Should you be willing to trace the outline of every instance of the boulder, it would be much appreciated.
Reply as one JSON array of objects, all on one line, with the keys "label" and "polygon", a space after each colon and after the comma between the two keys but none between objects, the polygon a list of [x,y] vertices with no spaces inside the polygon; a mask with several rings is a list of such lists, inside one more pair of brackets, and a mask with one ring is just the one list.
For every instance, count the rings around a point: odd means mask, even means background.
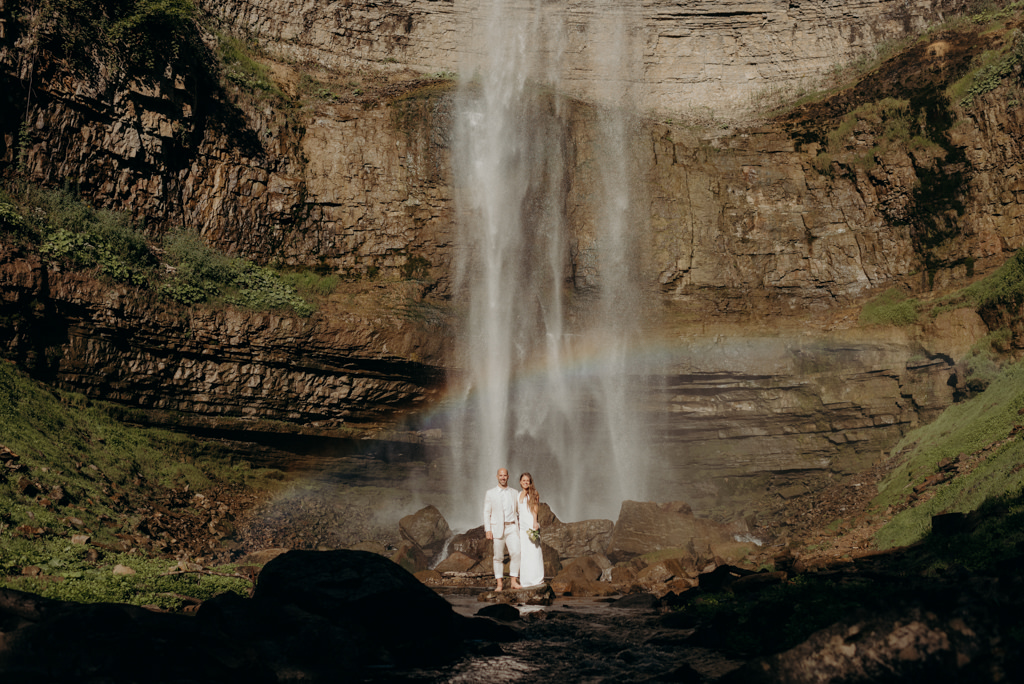
[{"label": "boulder", "polygon": [[507,603],[494,603],[479,609],[475,614],[478,616],[487,617],[507,622],[520,621],[522,618],[520,611],[512,605]]},{"label": "boulder", "polygon": [[758,553],[759,548],[756,544],[749,542],[728,541],[715,545],[713,549],[715,563],[720,565],[727,564],[734,564]]},{"label": "boulder", "polygon": [[449,546],[449,553],[459,552],[464,554],[479,561],[487,559],[493,556],[493,541],[486,539],[483,525],[454,536]]},{"label": "boulder", "polygon": [[388,554],[387,548],[380,542],[372,540],[364,540],[350,546],[349,549],[352,550],[365,551],[375,553],[386,557]]},{"label": "boulder", "polygon": [[461,552],[456,551],[452,553],[433,568],[438,572],[442,573],[447,572],[455,572],[464,573],[469,571],[473,566],[477,564],[477,560]]},{"label": "boulder", "polygon": [[351,666],[370,665],[380,662],[415,663],[438,662],[453,656],[460,641],[460,619],[449,603],[397,565],[376,554],[359,551],[292,551],[274,559],[263,568],[252,599],[255,604],[263,606],[280,606],[325,620],[337,635],[345,635],[346,642],[355,646],[357,659]]},{"label": "boulder", "polygon": [[730,589],[737,594],[758,592],[768,587],[774,586],[785,583],[789,576],[784,572],[778,571],[773,572],[764,572],[738,577],[731,584]]},{"label": "boulder", "polygon": [[635,579],[639,583],[646,585],[657,583],[664,583],[676,577],[688,577],[692,574],[684,565],[681,559],[672,558],[659,561],[648,566],[638,572]]},{"label": "boulder", "polygon": [[614,601],[610,605],[615,608],[622,608],[648,610],[655,610],[659,608],[661,604],[660,600],[654,595],[647,593],[637,593],[627,595]]},{"label": "boulder", "polygon": [[575,576],[567,576],[563,574],[552,579],[550,583],[551,588],[556,594],[577,597],[593,597],[608,596],[619,593],[617,588],[609,583],[589,580],[583,577]]},{"label": "boulder", "polygon": [[730,589],[737,580],[744,577],[755,574],[753,571],[729,565],[720,565],[707,572],[703,572],[698,578],[698,584],[702,590],[714,593]]},{"label": "boulder", "polygon": [[502,591],[487,591],[478,595],[478,601],[484,601],[496,603],[535,605],[549,605],[554,601],[555,593],[548,583],[534,586],[517,589],[506,589]]},{"label": "boulder", "polygon": [[415,513],[401,518],[399,522],[399,530],[402,538],[413,543],[420,548],[429,559],[434,557],[440,552],[451,535],[451,530],[446,520],[437,508],[432,505],[429,505]]},{"label": "boulder", "polygon": [[420,548],[420,547],[407,540],[400,543],[398,547],[391,556],[392,561],[410,573],[414,573],[428,569],[430,560]]},{"label": "boulder", "polygon": [[543,557],[544,569],[544,573],[545,577],[553,577],[560,573],[563,566],[559,554],[557,550],[549,546],[542,541],[541,545]]},{"label": "boulder", "polygon": [[729,527],[713,521],[696,517],[687,503],[673,502],[662,504],[647,502],[623,501],[619,517],[612,531],[606,554],[612,560],[617,562],[653,551],[676,547],[692,550],[693,556],[697,556],[701,547],[709,546],[713,549],[718,545],[734,542]]},{"label": "boulder", "polygon": [[636,568],[631,563],[621,563],[612,567],[610,573],[610,578],[613,583],[622,584],[631,583],[636,579],[638,572]]},{"label": "boulder", "polygon": [[559,575],[563,577],[580,577],[592,581],[599,581],[607,568],[611,568],[612,564],[606,557],[599,555],[592,555],[584,557],[577,558],[565,565]]},{"label": "boulder", "polygon": [[663,596],[668,593],[679,594],[697,586],[698,586],[698,579],[687,577],[673,577],[658,588],[657,592],[658,596]]},{"label": "boulder", "polygon": [[555,519],[548,525],[544,525],[544,516],[541,515],[541,534],[542,542],[554,548],[562,559],[568,559],[595,554],[603,554],[609,543],[615,525],[613,521],[599,519],[587,520],[570,523],[563,523]]},{"label": "boulder", "polygon": [[230,639],[218,629],[191,616],[150,611],[136,606],[108,603],[81,604],[50,600],[14,590],[0,589],[0,623],[7,625],[0,643],[0,682],[108,682],[115,684],[138,682],[157,684],[176,682],[239,682],[271,684],[279,681],[270,665],[253,652],[249,643]]},{"label": "boulder", "polygon": [[575,559],[566,565],[560,573],[552,579],[551,584],[553,590],[560,594],[566,594],[574,596],[602,596],[616,593],[616,589],[611,585],[600,580],[606,569],[611,569],[611,563],[606,557],[594,555]]}]

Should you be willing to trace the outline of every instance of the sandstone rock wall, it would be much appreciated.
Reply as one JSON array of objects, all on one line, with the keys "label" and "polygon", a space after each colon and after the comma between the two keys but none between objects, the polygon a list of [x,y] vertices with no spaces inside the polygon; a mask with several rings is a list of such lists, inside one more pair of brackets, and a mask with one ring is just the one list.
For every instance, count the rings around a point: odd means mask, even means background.
[{"label": "sandstone rock wall", "polygon": [[688,339],[667,362],[665,375],[653,380],[646,415],[652,418],[650,433],[656,436],[654,450],[660,456],[653,468],[653,500],[663,501],[677,495],[700,511],[758,509],[751,501],[795,496],[817,488],[823,480],[857,473],[878,461],[907,430],[929,421],[951,403],[956,384],[949,381],[954,372],[951,359],[929,353],[906,335],[877,332],[808,338],[799,336],[731,337],[727,335]]},{"label": "sandstone rock wall", "polygon": [[[879,44],[936,22],[964,3],[959,0],[793,2],[780,0],[640,0],[628,3],[574,0],[538,8],[532,3],[522,3],[519,12],[539,12],[538,26],[552,33],[549,50],[558,54],[564,89],[589,99],[605,89],[611,77],[601,61],[609,51],[623,50],[637,60],[640,67],[629,72],[632,85],[616,84],[635,91],[640,110],[669,114],[703,113],[727,119],[747,110],[768,92],[797,88],[817,80],[820,74],[874,50]],[[251,34],[280,56],[342,68],[361,63],[410,65],[429,72],[449,69],[468,74],[475,68],[494,6],[486,0],[467,0],[322,3],[311,0],[232,0],[202,3],[205,9],[236,29]],[[614,44],[616,40],[626,40],[625,47]]]},{"label": "sandstone rock wall", "polygon": [[[157,233],[180,224],[200,230],[209,243],[266,263],[322,268],[351,277],[421,277],[433,294],[450,295],[454,216],[448,144],[452,102],[443,88],[421,92],[414,86],[373,108],[295,98],[289,114],[272,100],[233,90],[204,92],[196,74],[172,74],[151,84],[108,80],[76,81],[41,57],[33,74],[26,72],[25,45],[0,48],[8,101],[0,157],[9,170],[20,162],[29,179],[54,185],[69,180],[100,205],[132,211]],[[1001,107],[998,93],[982,99],[950,136],[950,145],[964,160],[945,163],[903,152],[881,156],[871,171],[849,163],[830,173],[813,164],[821,146],[801,136],[797,126],[779,125],[697,134],[681,127],[647,122],[634,137],[638,185],[634,221],[649,228],[642,241],[645,283],[667,295],[675,315],[703,319],[708,315],[800,315],[831,310],[899,282],[921,289],[950,284],[993,269],[1021,244],[1021,109]],[[574,244],[573,274],[593,281],[594,216],[585,209],[592,190],[594,116],[587,106],[573,106],[566,184]],[[964,209],[946,228],[949,237],[929,258],[906,215],[913,212],[922,178],[947,174]],[[280,34],[280,49],[302,45],[307,34],[324,31],[322,4],[224,4],[243,25],[254,15],[268,40]],[[331,20],[354,23],[347,36],[367,50],[384,49],[364,36],[356,40],[355,4]],[[954,51],[930,65],[936,72],[962,69],[972,54]],[[457,3],[420,3],[417,13],[456,12]],[[275,77],[284,84],[300,78],[294,67],[277,64]],[[27,136],[19,139],[21,113],[31,122]],[[398,12],[401,3],[363,9]],[[371,21],[366,36],[385,30]]]},{"label": "sandstone rock wall", "polygon": [[970,278],[991,272],[1024,244],[1024,183],[1022,139],[1024,135],[1024,112],[999,105],[1013,86],[1007,84],[975,105],[949,132],[945,150],[925,152],[890,149],[879,154],[868,164],[858,163],[854,157],[876,141],[870,132],[858,132],[845,153],[824,170],[815,165],[820,145],[800,139],[797,127],[772,126],[698,140],[669,127],[651,127],[648,188],[651,242],[648,268],[679,312],[697,321],[724,314],[799,316],[813,311],[825,320],[829,311],[896,285],[918,293],[960,286]]}]

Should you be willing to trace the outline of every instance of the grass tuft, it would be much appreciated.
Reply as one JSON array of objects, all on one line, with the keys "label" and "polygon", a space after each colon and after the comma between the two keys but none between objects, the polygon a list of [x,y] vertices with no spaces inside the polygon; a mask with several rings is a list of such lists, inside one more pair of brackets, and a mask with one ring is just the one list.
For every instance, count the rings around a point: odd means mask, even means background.
[{"label": "grass tuft", "polygon": [[917,300],[912,298],[907,298],[906,294],[895,288],[890,288],[874,299],[865,304],[862,310],[859,321],[861,325],[877,325],[902,326],[911,325],[917,322],[919,304]]}]

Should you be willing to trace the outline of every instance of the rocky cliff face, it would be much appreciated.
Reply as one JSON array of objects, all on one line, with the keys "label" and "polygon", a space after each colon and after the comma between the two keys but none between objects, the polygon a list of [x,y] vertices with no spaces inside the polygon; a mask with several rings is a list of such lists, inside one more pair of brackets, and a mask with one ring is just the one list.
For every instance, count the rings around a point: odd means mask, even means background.
[{"label": "rocky cliff face", "polygon": [[413,408],[425,401],[444,379],[436,364],[445,354],[444,332],[382,310],[364,316],[344,311],[333,317],[330,305],[306,319],[277,313],[194,307],[190,309],[159,302],[155,296],[127,286],[112,286],[87,275],[51,270],[35,258],[9,249],[0,260],[0,282],[4,288],[0,306],[7,317],[3,336],[6,358],[15,359],[44,379],[91,396],[144,410],[151,421],[194,428],[349,437],[389,424],[397,410]]},{"label": "rocky cliff face", "polygon": [[438,265],[438,278],[446,272],[452,217],[446,155],[432,119],[438,114],[439,100],[420,93],[423,82],[408,80],[387,90],[387,107],[294,95],[299,74],[286,65],[277,65],[274,79],[287,94],[240,88],[229,83],[226,90],[197,69],[143,79],[118,76],[97,65],[94,74],[69,71],[64,56],[43,50],[28,24],[9,19],[3,25],[4,42],[0,49],[6,103],[0,156],[9,170],[19,165],[30,180],[47,184],[71,183],[100,205],[127,211],[148,223],[155,234],[178,225],[200,231],[209,244],[259,260],[294,266],[317,266],[354,277],[376,274],[395,277],[412,262],[423,268]]},{"label": "rocky cliff face", "polygon": [[[144,218],[153,237],[180,224],[200,231],[207,242],[265,263],[321,268],[346,275],[355,283],[309,319],[233,310],[183,310],[139,292],[60,272],[9,247],[1,263],[7,352],[55,383],[190,424],[245,429],[262,420],[280,430],[343,436],[350,425],[376,425],[429,399],[450,365],[444,321],[451,291],[454,213],[448,151],[452,83],[406,73],[406,64],[433,72],[462,67],[478,19],[475,5],[457,2],[325,5],[321,3],[236,1],[206,5],[228,25],[254,34],[270,53],[294,62],[270,61],[280,95],[270,95],[172,70],[150,81],[121,79],[101,70],[86,79],[44,49],[17,15],[0,12],[0,80],[6,100],[0,158],[7,174],[49,184],[71,181],[93,202]],[[752,127],[698,130],[644,119],[636,129],[646,278],[651,295],[650,335],[672,350],[650,383],[651,425],[659,436],[665,486],[707,509],[728,499],[734,509],[767,485],[809,487],[818,476],[855,470],[888,446],[906,427],[929,418],[952,400],[954,363],[988,328],[976,318],[941,321],[891,340],[851,332],[853,305],[893,284],[920,291],[951,286],[993,269],[1022,243],[1022,109],[1005,107],[1000,90],[980,98],[955,127],[922,99],[964,70],[983,43],[964,39],[922,45],[855,87],[775,122]],[[639,9],[646,56],[642,109],[681,110],[696,98],[732,108],[768,84],[793,83],[943,13],[947,4],[870,2],[853,5],[649,3]],[[884,90],[928,112],[933,146],[907,152],[881,145],[882,133],[866,116],[833,142],[844,116]],[[570,102],[567,198],[585,196],[594,111],[588,103]],[[587,13],[574,4],[567,9],[569,90],[590,88],[586,53],[601,45],[587,41]],[[305,75],[343,86],[357,67],[377,80],[373,98],[313,97],[301,90]],[[586,248],[595,238],[591,219],[574,213],[571,273],[586,272]],[[831,330],[824,340],[806,336],[810,330]]]},{"label": "rocky cliff face", "polygon": [[[658,435],[655,500],[665,500],[674,492],[700,511],[755,512],[781,500],[815,490],[833,478],[855,474],[880,460],[907,430],[934,417],[952,402],[956,374],[948,357],[932,355],[902,334],[848,334],[840,336],[728,337],[693,339],[682,345],[651,391],[652,434]],[[975,334],[985,327],[977,320]]]},{"label": "rocky cliff face", "polygon": [[[568,92],[593,94],[602,91],[601,82],[609,78],[600,61],[617,40],[627,40],[626,50],[640,59],[641,66],[631,77],[639,86],[638,110],[668,114],[703,113],[730,120],[767,92],[792,89],[815,82],[822,73],[874,50],[880,44],[935,22],[964,5],[956,0],[905,2],[866,0],[862,2],[812,2],[731,0],[672,2],[666,0],[605,4],[576,0],[540,8],[525,2],[522,11],[539,12],[538,24],[553,33],[551,50],[562,54],[562,80]],[[492,6],[484,0],[453,0],[425,3],[406,0],[326,4],[305,0],[231,0],[203,3],[206,10],[261,41],[277,53],[299,61],[311,61],[335,68],[397,61],[430,72],[439,70],[472,71]],[[632,35],[623,39],[618,28]]]}]

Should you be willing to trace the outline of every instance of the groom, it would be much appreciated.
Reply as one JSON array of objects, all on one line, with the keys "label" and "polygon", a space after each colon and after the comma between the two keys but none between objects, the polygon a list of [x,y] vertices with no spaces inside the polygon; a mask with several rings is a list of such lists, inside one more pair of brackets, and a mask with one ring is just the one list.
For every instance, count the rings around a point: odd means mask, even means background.
[{"label": "groom", "polygon": [[521,589],[518,579],[520,562],[520,543],[517,519],[517,493],[507,486],[509,475],[507,469],[501,467],[497,472],[498,486],[486,492],[484,504],[484,525],[486,538],[493,541],[494,554],[493,559],[493,566],[497,584],[497,591],[503,591],[503,557],[507,546],[510,556],[510,580],[512,589]]}]

